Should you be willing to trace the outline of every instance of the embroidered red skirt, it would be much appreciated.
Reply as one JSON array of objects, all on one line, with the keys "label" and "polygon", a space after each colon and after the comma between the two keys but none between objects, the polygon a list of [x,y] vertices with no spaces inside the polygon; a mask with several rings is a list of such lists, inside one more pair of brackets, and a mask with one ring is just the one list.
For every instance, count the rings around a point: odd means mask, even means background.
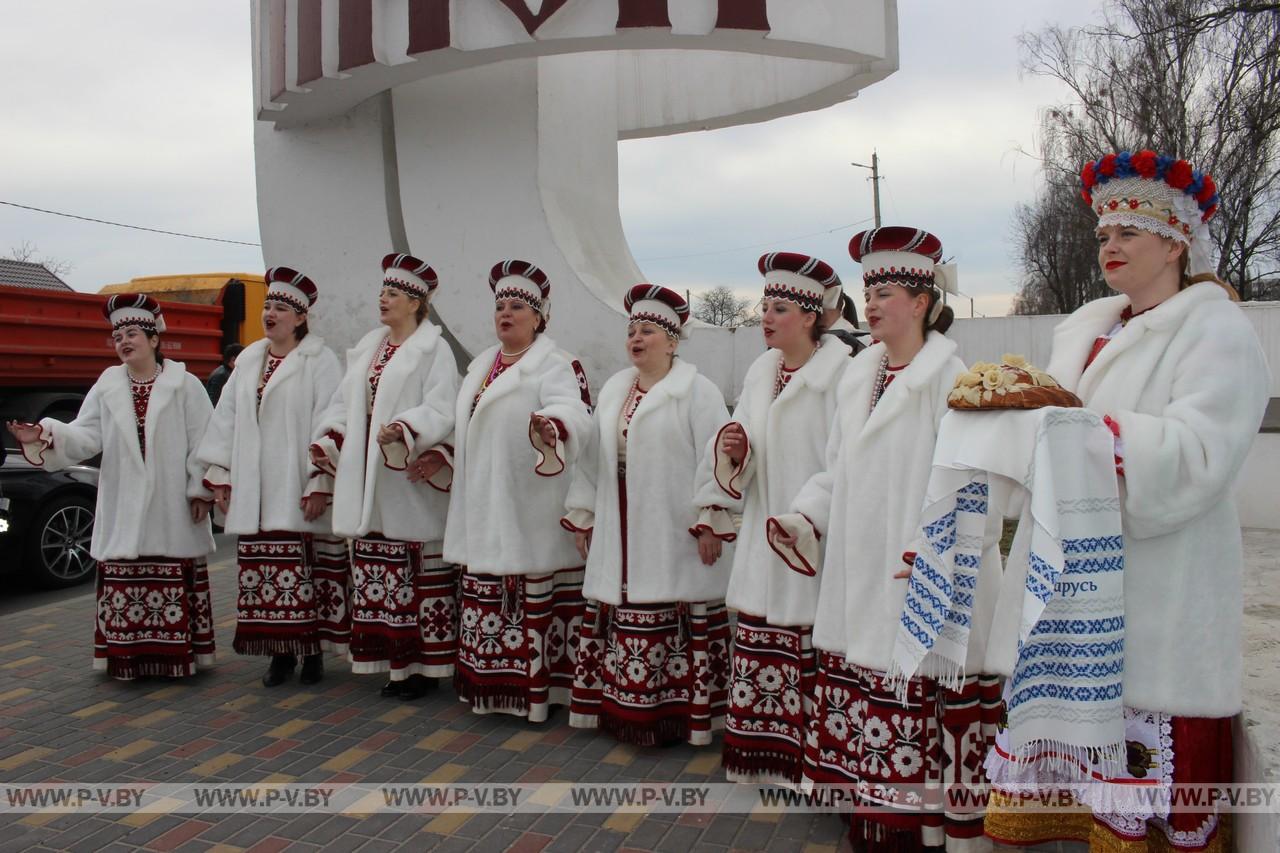
[{"label": "embroidered red skirt", "polygon": [[354,673],[390,672],[390,680],[404,680],[414,673],[436,678],[453,676],[457,654],[456,605],[458,567],[441,561],[438,544],[393,540],[374,535],[353,540],[351,614],[352,628],[349,655]]},{"label": "embroidered red skirt", "polygon": [[730,674],[729,701],[723,749],[723,764],[729,781],[799,784],[803,774],[805,737],[813,714],[817,667],[817,656],[811,642],[812,628],[774,626],[762,617],[740,612],[737,620]]},{"label": "embroidered red skirt", "polygon": [[351,569],[350,548],[346,539],[312,534],[309,538],[311,552],[309,556],[316,606],[317,633],[323,650],[345,654],[349,651],[351,636],[351,617],[349,608]]},{"label": "embroidered red skirt", "polygon": [[206,559],[176,559],[161,557],[143,557],[136,560],[99,562],[96,586],[97,603],[93,668],[123,680],[146,676],[180,677],[195,674],[198,666],[214,664],[215,643]]},{"label": "embroidered red skirt", "polygon": [[[1006,795],[993,794],[986,820],[986,835],[1003,844],[1023,846],[1058,840],[1088,842],[1091,850],[1124,853],[1143,853],[1159,851],[1203,851],[1223,853],[1232,849],[1227,817],[1212,812],[1174,811],[1167,816],[1150,818],[1108,813],[1023,811]],[[1162,765],[1171,763],[1171,773],[1162,780],[1165,784],[1206,786],[1233,781],[1232,718],[1202,718],[1159,715],[1153,731],[1135,723],[1149,715],[1126,711],[1126,741],[1128,748],[1128,775],[1147,778]]]},{"label": "embroidered red skirt", "polygon": [[586,604],[582,596],[583,568],[566,568],[550,574],[500,576],[463,572],[461,583],[461,611],[457,669],[453,683],[460,700],[471,704],[477,713],[497,712],[526,717],[532,722],[546,721],[551,705],[568,705],[577,659],[578,640]]},{"label": "embroidered red skirt", "polygon": [[572,694],[570,724],[576,727],[604,729],[620,741],[641,746],[655,746],[683,740],[695,745],[706,745],[725,722],[730,634],[726,608],[722,602],[708,602],[612,605],[590,602],[579,647],[577,671]]},{"label": "embroidered red skirt", "polygon": [[815,783],[855,784],[858,794],[850,828],[850,839],[864,843],[868,851],[914,851],[955,841],[982,838],[983,815],[946,813],[939,793],[936,801],[920,792],[927,786],[985,785],[983,764],[1000,718],[1000,688],[996,676],[968,677],[958,692],[944,689],[931,679],[911,678],[906,705],[898,700],[884,673],[849,664],[840,655],[819,653],[815,713],[811,721],[805,755],[805,776]]},{"label": "embroidered red skirt", "polygon": [[264,531],[254,535],[244,535],[238,538],[238,575],[237,626],[232,648],[240,655],[309,655],[321,652],[318,630],[315,589],[307,554],[307,544],[302,533],[284,531]]}]

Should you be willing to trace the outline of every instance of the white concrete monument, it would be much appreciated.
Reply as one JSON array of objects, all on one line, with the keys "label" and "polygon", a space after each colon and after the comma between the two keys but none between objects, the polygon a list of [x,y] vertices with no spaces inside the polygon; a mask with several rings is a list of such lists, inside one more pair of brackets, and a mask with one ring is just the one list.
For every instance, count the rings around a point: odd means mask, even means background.
[{"label": "white concrete monument", "polygon": [[[624,364],[622,296],[631,285],[645,280],[626,243],[618,209],[617,141],[760,121],[839,103],[897,69],[897,0],[252,0],[258,199],[265,261],[304,269],[321,286],[318,323],[336,347],[345,347],[376,324],[375,297],[382,255],[405,250],[431,263],[441,277],[433,312],[455,340],[461,364],[494,340],[487,274],[492,263],[509,257],[529,260],[546,271],[552,282],[550,335],[580,357],[595,387]],[[694,330],[682,351],[731,396],[761,345],[758,337],[705,327]]]}]

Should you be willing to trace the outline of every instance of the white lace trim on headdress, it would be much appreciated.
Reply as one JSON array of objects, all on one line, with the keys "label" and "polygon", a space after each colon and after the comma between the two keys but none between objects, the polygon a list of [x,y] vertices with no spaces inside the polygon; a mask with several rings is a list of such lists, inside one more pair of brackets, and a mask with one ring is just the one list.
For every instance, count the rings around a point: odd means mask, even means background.
[{"label": "white lace trim on headdress", "polygon": [[1185,245],[1190,245],[1191,241],[1181,230],[1149,216],[1130,211],[1119,210],[1102,214],[1096,227],[1100,228],[1114,225],[1134,227],[1151,232],[1163,237],[1177,240]]}]

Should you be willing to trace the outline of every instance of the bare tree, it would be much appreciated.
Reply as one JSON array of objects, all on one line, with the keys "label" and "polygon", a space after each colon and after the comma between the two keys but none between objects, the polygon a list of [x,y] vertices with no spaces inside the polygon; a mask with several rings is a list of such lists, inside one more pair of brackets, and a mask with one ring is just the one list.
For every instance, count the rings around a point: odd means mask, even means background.
[{"label": "bare tree", "polygon": [[1047,310],[1067,311],[1107,291],[1097,273],[1091,219],[1069,213],[1072,204],[1080,211],[1077,175],[1084,161],[1109,152],[1147,148],[1186,158],[1216,178],[1223,201],[1210,229],[1219,253],[1218,274],[1234,285],[1243,299],[1255,298],[1256,285],[1275,278],[1280,258],[1280,4],[1234,0],[1112,0],[1099,25],[1083,29],[1049,28],[1022,36],[1025,69],[1063,82],[1071,93],[1071,102],[1043,112],[1038,150],[1045,184],[1034,203],[1016,211],[1013,226],[1023,278],[1017,309],[1025,313]]},{"label": "bare tree", "polygon": [[694,296],[693,317],[709,324],[731,328],[759,325],[759,319],[752,311],[752,300],[735,296],[733,291],[725,285],[719,285],[709,290],[700,292]]},{"label": "bare tree", "polygon": [[10,260],[40,264],[56,276],[63,277],[73,269],[73,265],[69,262],[45,256],[40,256],[38,246],[25,239],[19,246],[11,247],[9,254],[3,257]]}]

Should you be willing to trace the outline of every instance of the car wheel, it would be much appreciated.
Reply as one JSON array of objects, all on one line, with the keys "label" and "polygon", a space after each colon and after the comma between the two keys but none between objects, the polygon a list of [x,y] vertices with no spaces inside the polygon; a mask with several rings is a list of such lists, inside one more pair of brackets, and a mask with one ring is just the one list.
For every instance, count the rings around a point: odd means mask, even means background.
[{"label": "car wheel", "polygon": [[77,494],[56,498],[40,510],[28,535],[27,556],[28,575],[41,586],[54,588],[70,586],[81,582],[92,576],[96,565],[89,552],[95,514],[93,502]]}]

